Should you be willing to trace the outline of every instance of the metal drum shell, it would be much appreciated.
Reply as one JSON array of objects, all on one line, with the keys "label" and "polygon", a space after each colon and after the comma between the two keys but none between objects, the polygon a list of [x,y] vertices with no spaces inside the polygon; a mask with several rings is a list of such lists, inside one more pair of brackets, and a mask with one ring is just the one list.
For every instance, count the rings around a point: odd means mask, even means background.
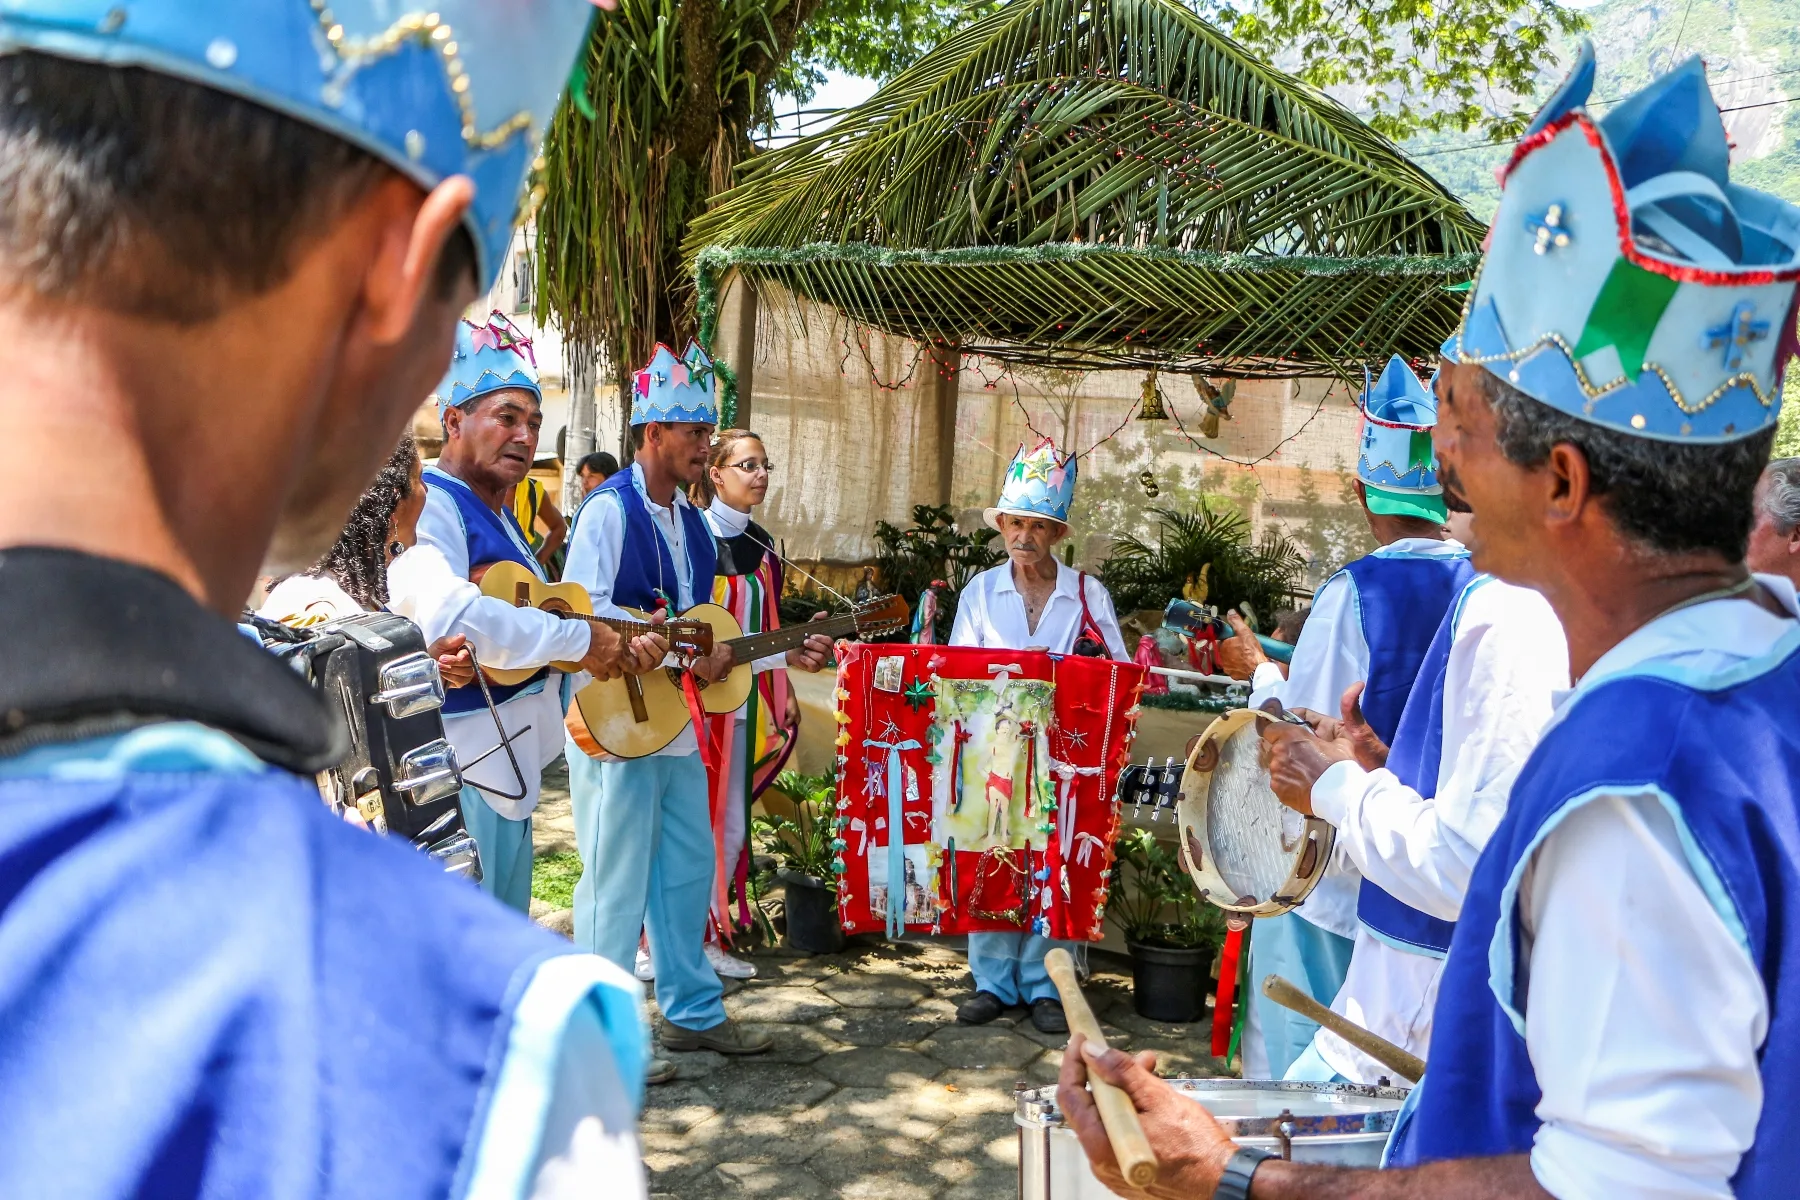
[{"label": "metal drum shell", "polygon": [[1213,749],[1211,763],[1203,768],[1210,748],[1219,746],[1252,722],[1272,720],[1268,715],[1243,708],[1216,717],[1193,744],[1186,763],[1177,804],[1177,825],[1181,859],[1204,899],[1223,910],[1251,917],[1281,916],[1299,905],[1322,879],[1328,867],[1335,842],[1335,828],[1317,816],[1305,817],[1303,832],[1305,849],[1297,853],[1289,877],[1271,898],[1239,896],[1216,868],[1208,827],[1207,796],[1218,754]]},{"label": "metal drum shell", "polygon": [[[1215,1116],[1235,1143],[1288,1157],[1292,1161],[1351,1167],[1378,1167],[1408,1089],[1360,1085],[1229,1079],[1175,1080],[1168,1082],[1189,1093],[1228,1095],[1233,1092],[1286,1093],[1299,1097],[1325,1093],[1383,1102],[1381,1107],[1358,1112],[1299,1115],[1289,1119]],[[1019,1092],[1014,1121],[1019,1133],[1019,1195],[1022,1200],[1106,1200],[1113,1195],[1094,1177],[1073,1131],[1067,1128],[1055,1104],[1054,1086]],[[1283,1136],[1282,1124],[1292,1129]]]}]

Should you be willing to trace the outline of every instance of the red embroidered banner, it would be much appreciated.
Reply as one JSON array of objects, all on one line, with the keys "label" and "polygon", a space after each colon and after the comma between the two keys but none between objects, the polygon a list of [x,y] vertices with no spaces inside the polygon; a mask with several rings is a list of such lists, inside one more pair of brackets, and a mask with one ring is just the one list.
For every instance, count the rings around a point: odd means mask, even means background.
[{"label": "red embroidered banner", "polygon": [[841,647],[837,700],[839,910],[845,931],[936,932],[1031,929],[1060,940],[1099,940],[1119,815],[1114,797],[1119,771],[1127,761],[1145,672],[1135,664],[1045,654],[924,645],[874,645]]}]

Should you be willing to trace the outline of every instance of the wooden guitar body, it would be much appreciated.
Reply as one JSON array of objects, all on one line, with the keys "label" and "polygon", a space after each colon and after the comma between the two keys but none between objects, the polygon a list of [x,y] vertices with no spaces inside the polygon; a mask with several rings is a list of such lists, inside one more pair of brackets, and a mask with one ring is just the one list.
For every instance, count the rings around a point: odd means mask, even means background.
[{"label": "wooden guitar body", "polygon": [[[663,667],[640,676],[592,682],[575,694],[564,724],[575,744],[590,755],[605,753],[618,758],[640,758],[665,749],[690,722],[690,712],[681,687],[679,670]],[[714,684],[701,683],[703,707],[710,713],[733,712],[747,699],[754,675],[747,666],[735,668],[726,679]],[[699,621],[711,626],[715,639],[741,636],[741,629],[727,609],[704,603],[682,613],[683,621]],[[636,617],[646,616],[627,609]]]},{"label": "wooden guitar body", "polygon": [[[477,569],[474,580],[485,594],[520,607],[535,607],[550,611],[563,611],[587,615],[592,613],[591,600],[585,588],[577,583],[547,583],[522,564],[509,560],[500,560]],[[492,683],[511,686],[526,680],[542,668],[507,669],[484,667],[484,672]],[[580,670],[578,662],[556,662],[549,665],[566,673]]]}]

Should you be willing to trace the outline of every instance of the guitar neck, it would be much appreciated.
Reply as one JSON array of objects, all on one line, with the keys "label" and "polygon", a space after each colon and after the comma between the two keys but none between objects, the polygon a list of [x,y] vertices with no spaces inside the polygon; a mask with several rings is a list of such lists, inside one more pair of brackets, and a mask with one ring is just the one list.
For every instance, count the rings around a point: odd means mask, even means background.
[{"label": "guitar neck", "polygon": [[563,610],[558,610],[557,615],[566,619],[576,619],[593,624],[602,625],[613,629],[624,637],[629,638],[644,634],[657,634],[666,635],[666,628],[648,623],[619,618],[604,617]]},{"label": "guitar neck", "polygon": [[735,661],[740,664],[751,663],[777,653],[784,653],[803,644],[806,638],[815,634],[834,639],[842,635],[855,633],[858,628],[858,620],[855,614],[844,614],[817,621],[807,621],[764,633],[745,636],[730,640],[727,644],[732,647]]}]

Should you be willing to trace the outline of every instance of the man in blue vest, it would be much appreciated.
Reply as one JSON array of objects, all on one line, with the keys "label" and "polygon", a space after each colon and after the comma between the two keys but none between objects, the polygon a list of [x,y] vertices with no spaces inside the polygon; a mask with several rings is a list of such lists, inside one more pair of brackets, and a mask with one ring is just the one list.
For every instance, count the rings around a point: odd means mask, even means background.
[{"label": "man in blue vest", "polygon": [[[485,323],[459,322],[449,371],[434,395],[447,440],[436,464],[423,470],[427,490],[415,546],[395,559],[389,569],[390,608],[418,623],[428,639],[462,635],[485,668],[539,668],[531,678],[512,685],[471,683],[449,691],[444,710],[446,735],[464,768],[461,810],[480,851],[483,888],[517,910],[529,911],[533,857],[531,814],[538,801],[541,773],[563,748],[561,674],[548,668],[550,662],[581,662],[588,673],[617,675],[621,664],[621,635],[604,626],[569,619],[482,593],[474,578],[495,561],[514,561],[542,579],[545,573],[505,498],[530,472],[541,425],[541,393],[530,347],[499,315]],[[652,637],[623,648],[623,665],[640,672],[659,661],[666,647]]]},{"label": "man in blue vest", "polygon": [[258,573],[312,565],[447,362],[457,316],[498,272],[522,180],[595,13],[581,0],[447,1],[400,21],[367,3],[220,0],[18,1],[0,8],[0,299],[0,430],[21,452],[0,476],[0,1163],[0,1197],[427,1197],[645,1193],[634,1128],[645,1047],[633,981],[444,874],[408,845],[351,828],[321,805],[312,773],[342,757],[346,733],[309,685],[233,627]]},{"label": "man in blue vest", "polygon": [[[1371,731],[1384,742],[1393,740],[1408,693],[1439,623],[1472,572],[1466,549],[1445,533],[1446,509],[1430,448],[1437,403],[1402,359],[1395,355],[1372,384],[1367,380],[1359,403],[1363,413],[1355,486],[1379,549],[1346,565],[1321,584],[1286,672],[1267,657],[1241,616],[1229,615],[1237,635],[1220,645],[1221,664],[1232,676],[1252,681],[1251,708],[1276,700],[1287,708],[1336,714],[1348,689],[1361,685],[1361,710]],[[1331,1005],[1346,980],[1359,930],[1357,907],[1362,880],[1352,861],[1340,854],[1304,903],[1290,914],[1255,921],[1250,938],[1250,1007],[1242,1053],[1245,1078],[1283,1078],[1312,1044],[1318,1025],[1264,997],[1257,985],[1267,974],[1281,975],[1325,1005]],[[1308,1076],[1319,1073],[1320,1063],[1304,1069]]]},{"label": "man in blue vest", "polygon": [[1081,1083],[1084,1061],[1129,1089],[1165,1162],[1156,1194],[1274,1197],[1551,1196],[1790,1196],[1800,1167],[1800,1114],[1782,1085],[1796,1073],[1800,923],[1788,908],[1800,891],[1800,608],[1790,581],[1744,569],[1754,490],[1773,440],[1800,276],[1800,209],[1729,181],[1730,146],[1697,58],[1593,118],[1584,108],[1596,71],[1585,45],[1573,72],[1534,122],[1511,162],[1486,261],[1460,328],[1444,346],[1438,450],[1446,483],[1473,507],[1470,545],[1478,567],[1543,592],[1563,622],[1576,683],[1513,786],[1508,808],[1470,878],[1446,962],[1428,1071],[1396,1130],[1386,1175],[1269,1163],[1226,1142],[1210,1119],[1120,1055],[1069,1054],[1060,1094],[1103,1178],[1116,1176]]},{"label": "man in blue vest", "polygon": [[[571,740],[566,745],[577,846],[584,867],[573,897],[575,943],[629,970],[645,928],[654,949],[656,999],[664,1020],[661,1036],[664,1047],[674,1051],[711,1050],[728,1055],[760,1055],[773,1044],[766,1035],[741,1030],[726,1019],[721,982],[703,953],[715,861],[707,779],[691,725],[661,752],[633,760],[590,757]],[[718,416],[712,363],[693,342],[680,358],[660,344],[651,360],[635,377],[630,423],[636,453],[632,463],[588,494],[573,519],[564,579],[587,587],[596,613],[626,616],[625,609],[674,615],[711,599],[717,546],[700,510],[689,502],[684,489],[703,477]],[[697,678],[713,682],[732,669],[731,647],[721,641],[710,656],[691,664]],[[675,1068],[663,1059],[650,1066],[651,1083],[674,1078]]]}]

